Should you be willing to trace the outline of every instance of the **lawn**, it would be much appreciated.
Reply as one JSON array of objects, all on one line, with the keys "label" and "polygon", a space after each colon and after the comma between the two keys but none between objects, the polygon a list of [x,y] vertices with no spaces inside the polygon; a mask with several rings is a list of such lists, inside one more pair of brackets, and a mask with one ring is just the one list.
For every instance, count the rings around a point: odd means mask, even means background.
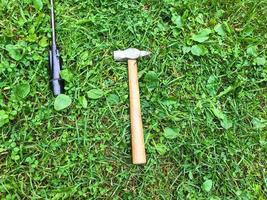
[{"label": "lawn", "polygon": [[[62,76],[65,81],[65,95],[71,98],[71,105],[60,111],[55,109],[55,99],[49,87],[48,62],[48,52],[51,35],[50,30],[49,2],[44,0],[0,0],[0,195],[0,199],[145,199],[179,199],[214,200],[235,199],[246,200],[255,199],[262,200],[267,199],[267,64],[267,0],[142,0],[138,1],[112,0],[81,1],[75,0],[56,1],[57,26],[58,42],[63,60]],[[134,47],[152,52],[152,56],[139,60],[139,76],[147,158],[147,165],[137,166],[131,164],[131,155],[127,64],[114,61],[112,54],[114,50],[127,48]]]}]

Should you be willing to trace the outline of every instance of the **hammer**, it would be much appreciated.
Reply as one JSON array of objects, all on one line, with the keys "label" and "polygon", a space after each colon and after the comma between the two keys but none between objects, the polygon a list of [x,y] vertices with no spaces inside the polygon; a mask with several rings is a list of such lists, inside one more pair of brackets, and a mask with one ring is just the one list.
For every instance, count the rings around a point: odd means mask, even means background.
[{"label": "hammer", "polygon": [[114,52],[114,59],[117,61],[123,61],[128,60],[128,69],[129,83],[130,105],[130,109],[131,131],[132,154],[133,164],[146,164],[146,155],[144,141],[143,127],[141,114],[140,97],[138,78],[137,60],[138,58],[150,55],[152,53],[145,51],[141,51],[134,48],[130,48],[126,50],[119,50]]}]

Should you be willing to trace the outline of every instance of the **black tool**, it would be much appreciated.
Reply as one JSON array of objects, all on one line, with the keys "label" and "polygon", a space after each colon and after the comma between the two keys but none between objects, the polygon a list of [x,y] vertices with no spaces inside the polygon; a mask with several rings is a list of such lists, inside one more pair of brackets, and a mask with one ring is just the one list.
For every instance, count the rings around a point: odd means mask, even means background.
[{"label": "black tool", "polygon": [[55,19],[54,6],[54,2],[55,1],[51,0],[51,23],[52,41],[51,48],[49,51],[49,60],[50,74],[51,88],[53,92],[54,95],[57,96],[63,93],[64,89],[64,82],[61,78],[60,75],[61,65],[61,61],[60,54],[56,41]]}]

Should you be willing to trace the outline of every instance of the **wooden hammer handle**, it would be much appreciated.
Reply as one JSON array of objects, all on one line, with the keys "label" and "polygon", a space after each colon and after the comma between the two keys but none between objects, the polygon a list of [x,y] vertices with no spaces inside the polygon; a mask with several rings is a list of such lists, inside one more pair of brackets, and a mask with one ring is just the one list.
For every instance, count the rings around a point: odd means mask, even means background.
[{"label": "wooden hammer handle", "polygon": [[132,152],[132,156],[133,164],[145,164],[146,162],[146,157],[144,141],[143,127],[141,114],[140,97],[138,78],[138,74],[137,61],[135,60],[128,60],[128,68],[129,84],[130,104],[130,108],[131,130],[131,134]]}]

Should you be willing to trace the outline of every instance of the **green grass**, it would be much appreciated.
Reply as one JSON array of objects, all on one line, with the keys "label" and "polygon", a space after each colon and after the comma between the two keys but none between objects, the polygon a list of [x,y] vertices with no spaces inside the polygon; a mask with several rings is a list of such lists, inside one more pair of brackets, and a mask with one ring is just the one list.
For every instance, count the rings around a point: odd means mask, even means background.
[{"label": "green grass", "polygon": [[[61,111],[54,110],[54,98],[49,89],[47,52],[50,35],[48,2],[44,0],[39,12],[30,0],[0,0],[0,180],[0,199],[208,199],[212,200],[223,199],[267,199],[267,130],[267,67],[266,63],[267,35],[267,2],[263,0],[207,1],[144,0],[138,1],[117,0],[89,1],[56,1],[58,41],[64,62],[64,77],[67,81],[65,94],[72,98],[72,105]],[[130,135],[127,71],[126,63],[116,63],[112,57],[112,51],[123,48],[134,47],[154,52],[150,58],[140,60],[139,67],[141,96],[146,146],[148,161],[145,166],[135,166],[131,164]],[[100,94],[96,99],[91,99],[91,89],[97,89]]]}]

